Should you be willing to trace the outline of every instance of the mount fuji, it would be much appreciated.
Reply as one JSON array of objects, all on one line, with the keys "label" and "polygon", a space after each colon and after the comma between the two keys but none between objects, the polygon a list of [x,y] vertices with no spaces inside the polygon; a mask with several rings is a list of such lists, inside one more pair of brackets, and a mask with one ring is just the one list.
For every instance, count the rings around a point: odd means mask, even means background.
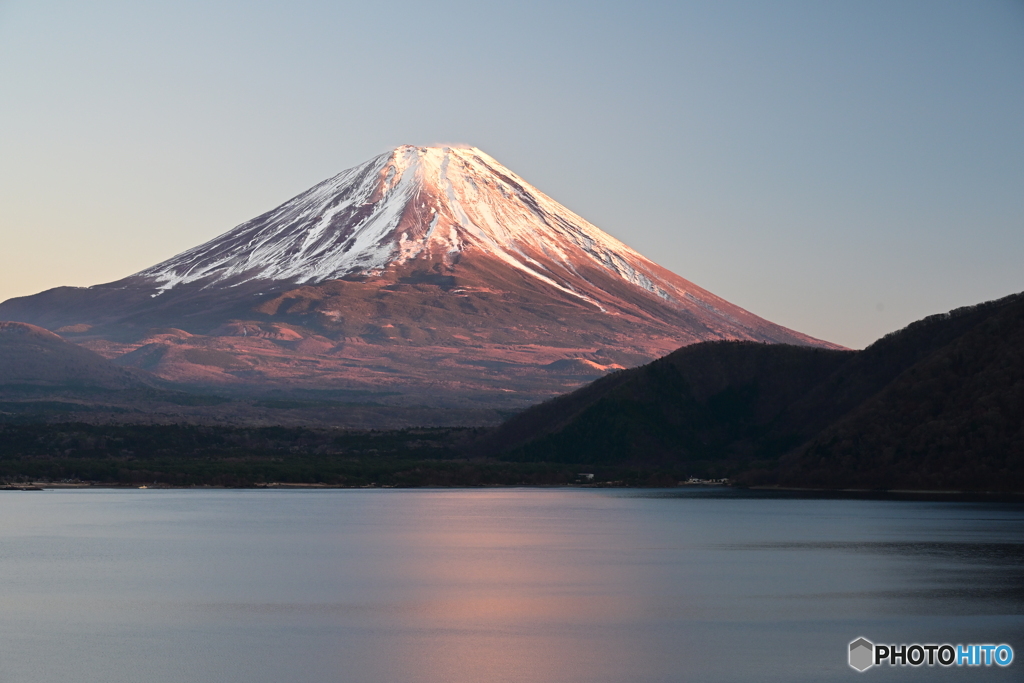
[{"label": "mount fuji", "polygon": [[192,249],[121,280],[85,288],[62,287],[0,303],[0,318],[43,326],[124,365],[141,367],[169,380],[198,384],[324,388],[405,393],[426,401],[455,400],[519,406],[571,388],[609,371],[639,364],[699,341],[733,339],[839,348],[764,320],[665,270],[548,197],[477,148],[402,146],[330,178],[274,209]]}]

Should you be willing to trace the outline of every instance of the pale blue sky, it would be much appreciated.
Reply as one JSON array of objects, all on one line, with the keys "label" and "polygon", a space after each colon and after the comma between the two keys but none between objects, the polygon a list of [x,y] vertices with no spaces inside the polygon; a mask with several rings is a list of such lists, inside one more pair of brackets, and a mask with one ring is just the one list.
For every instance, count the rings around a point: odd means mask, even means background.
[{"label": "pale blue sky", "polygon": [[0,300],[64,284],[87,285],[118,279],[219,234],[317,182],[399,144],[465,143],[480,147],[566,206],[678,274],[764,317],[818,337],[856,347],[928,314],[1024,290],[1024,1],[896,2],[405,2],[373,3],[91,0],[0,0]]}]

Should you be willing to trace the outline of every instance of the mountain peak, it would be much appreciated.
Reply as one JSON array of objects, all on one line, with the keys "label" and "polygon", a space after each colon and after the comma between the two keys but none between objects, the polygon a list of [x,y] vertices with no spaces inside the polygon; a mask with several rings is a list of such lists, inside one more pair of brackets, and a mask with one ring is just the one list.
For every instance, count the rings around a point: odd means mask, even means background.
[{"label": "mountain peak", "polygon": [[790,330],[764,335],[767,323],[655,264],[547,196],[477,147],[403,145],[340,173],[275,208],[210,241],[134,275],[131,280],[153,286],[152,298],[180,286],[193,283],[208,291],[254,282],[311,285],[353,277],[368,278],[386,286],[414,273],[468,278],[486,290],[488,273],[499,266],[513,270],[531,288],[540,288],[592,311],[612,315],[652,306],[650,299],[691,319],[706,320],[697,338],[740,338],[817,343]]},{"label": "mountain peak", "polygon": [[550,286],[585,301],[594,302],[572,283],[578,263],[595,264],[614,272],[627,281],[669,300],[685,295],[661,284],[637,253],[549,198],[491,157],[475,147],[418,147],[405,145],[338,174],[276,208],[204,244],[136,274],[155,283],[160,293],[184,283],[202,281],[207,285],[232,286],[252,280],[290,281],[294,283],[316,283],[356,274],[371,275],[419,259],[425,266],[451,269],[468,251],[486,254]]},{"label": "mountain peak", "polygon": [[[118,282],[83,289],[61,288],[0,304],[0,315],[57,329],[82,329],[95,348],[170,379],[191,382],[337,384],[376,389],[390,387],[477,402],[483,395],[504,406],[510,394],[532,401],[578,383],[584,375],[637,364],[698,341],[730,339],[827,347],[831,345],[764,320],[652,262],[561,205],[478,148],[451,146],[400,146],[329,178],[277,207],[201,245]],[[166,335],[166,327],[185,331],[192,336]]]}]

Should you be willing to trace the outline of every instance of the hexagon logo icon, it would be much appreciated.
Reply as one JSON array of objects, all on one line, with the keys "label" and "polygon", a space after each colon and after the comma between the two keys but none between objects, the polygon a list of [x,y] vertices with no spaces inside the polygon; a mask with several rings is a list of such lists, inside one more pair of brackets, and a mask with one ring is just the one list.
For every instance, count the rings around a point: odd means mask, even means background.
[{"label": "hexagon logo icon", "polygon": [[873,665],[873,651],[874,647],[873,643],[862,637],[861,637],[849,643],[849,665],[861,673]]}]

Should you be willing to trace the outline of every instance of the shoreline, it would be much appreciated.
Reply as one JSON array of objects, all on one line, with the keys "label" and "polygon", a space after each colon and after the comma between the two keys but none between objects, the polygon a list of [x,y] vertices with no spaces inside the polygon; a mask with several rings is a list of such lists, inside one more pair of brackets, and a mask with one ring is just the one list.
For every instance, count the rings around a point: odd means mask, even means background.
[{"label": "shoreline", "polygon": [[140,485],[121,484],[114,482],[55,482],[36,481],[21,483],[0,483],[0,491],[31,491],[96,489],[119,490],[317,490],[420,489],[429,490],[530,488],[535,489],[620,489],[638,491],[684,492],[697,490],[718,491],[724,496],[734,496],[738,498],[760,497],[783,498],[831,498],[839,500],[869,499],[874,500],[903,500],[949,502],[1001,502],[1024,503],[1024,492],[890,489],[886,490],[856,489],[834,489],[762,486],[743,487],[713,483],[685,484],[674,486],[632,486],[619,482],[576,484],[509,484],[410,486],[373,484],[352,486],[311,482],[277,482],[249,486],[156,484]]}]

